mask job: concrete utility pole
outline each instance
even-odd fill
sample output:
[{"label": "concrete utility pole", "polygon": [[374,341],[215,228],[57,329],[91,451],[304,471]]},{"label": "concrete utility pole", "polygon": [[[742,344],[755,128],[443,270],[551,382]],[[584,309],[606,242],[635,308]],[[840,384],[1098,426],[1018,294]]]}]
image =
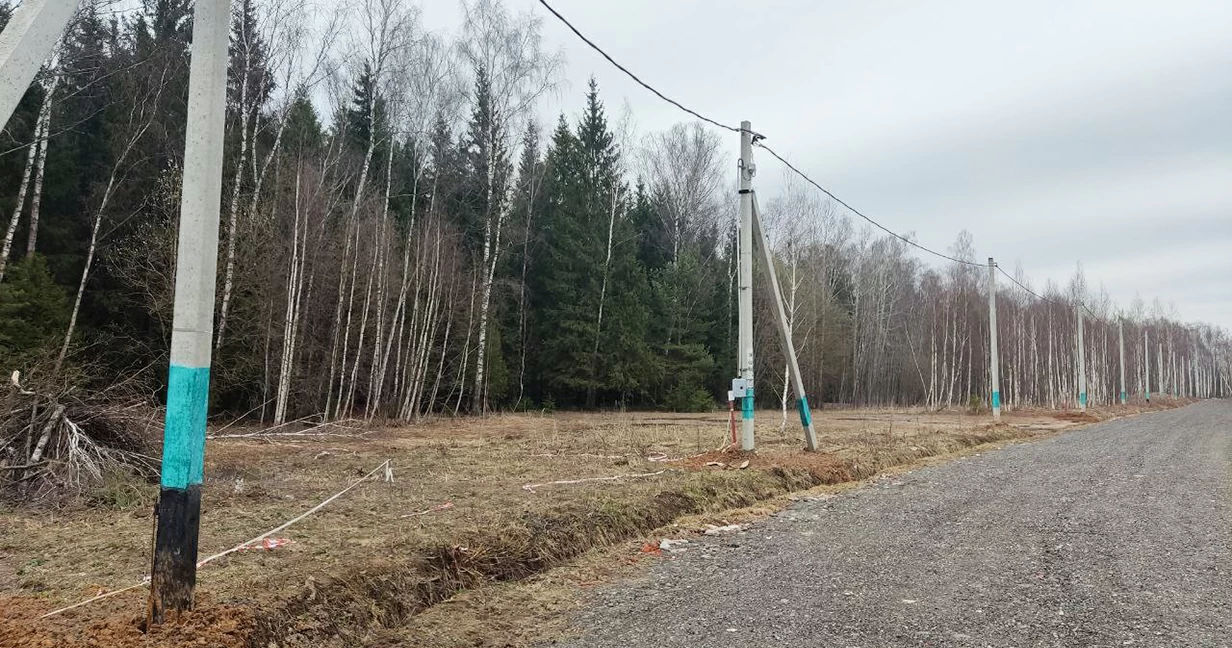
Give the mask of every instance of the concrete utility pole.
[{"label": "concrete utility pole", "polygon": [[1118,336],[1120,379],[1120,402],[1123,406],[1127,404],[1127,396],[1125,370],[1125,354],[1123,328],[1123,320],[1118,319]]},{"label": "concrete utility pole", "polygon": [[805,433],[806,446],[809,451],[817,451],[817,439],[793,342],[792,335],[777,277],[773,257],[760,217],[761,216],[755,193],[752,194],[753,222],[758,234],[758,238],[776,308],[778,328],[783,352],[786,357],[792,388],[796,396],[801,423]]},{"label": "concrete utility pole", "polygon": [[1087,393],[1085,363],[1084,340],[1084,316],[1083,312],[1084,308],[1082,301],[1079,299],[1077,307],[1078,314],[1077,323],[1077,338],[1078,350],[1077,348],[1079,391],[1079,406],[1081,411],[1087,410]]},{"label": "concrete utility pole", "polygon": [[741,400],[741,448],[746,451],[754,451],[754,388],[752,258],[753,247],[752,226],[752,179],[756,171],[752,156],[752,131],[750,122],[744,120],[741,124],[741,136],[739,171],[739,281],[738,304],[739,310],[738,365],[740,377],[733,389],[737,397],[743,396]]},{"label": "concrete utility pole", "polygon": [[996,265],[992,256],[988,258],[990,335],[990,364],[991,386],[991,407],[994,420],[999,421],[1001,417],[1001,400],[999,380],[999,362],[996,293]]},{"label": "concrete utility pole", "polygon": [[229,0],[197,0],[194,10],[184,164],[166,416],[148,621],[161,624],[168,612],[191,609],[194,596],[212,342],[223,154],[223,143],[230,21]]},{"label": "concrete utility pole", "polygon": [[17,6],[0,36],[0,129],[6,124],[43,63],[47,60],[77,8],[80,0],[26,0]]},{"label": "concrete utility pole", "polygon": [[1150,379],[1149,346],[1149,330],[1144,327],[1143,334],[1144,336],[1143,351],[1145,391],[1145,401],[1149,404],[1151,396]]}]

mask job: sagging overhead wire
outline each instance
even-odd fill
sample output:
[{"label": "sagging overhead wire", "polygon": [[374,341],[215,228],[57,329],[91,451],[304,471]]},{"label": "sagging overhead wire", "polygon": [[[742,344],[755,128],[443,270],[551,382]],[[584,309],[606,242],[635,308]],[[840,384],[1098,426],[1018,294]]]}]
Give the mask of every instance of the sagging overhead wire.
[{"label": "sagging overhead wire", "polygon": [[1041,295],[1035,292],[1019,281],[1000,267],[1000,265],[996,265],[996,270],[1024,291],[1040,300],[1059,306],[1063,306],[1063,304],[1055,300]]},{"label": "sagging overhead wire", "polygon": [[637,83],[663,100],[673,105],[683,111],[703,121],[718,127],[734,132],[742,132],[741,128],[725,124],[705,116],[687,107],[665,95],[639,78],[626,68],[616,61],[601,48],[583,34],[545,0],[538,0],[542,5],[584,42],[602,56],[615,67],[624,73]]},{"label": "sagging overhead wire", "polygon": [[[851,212],[887,234],[913,247],[945,260],[968,266],[983,267],[984,264],[958,258],[932,249],[895,232],[863,213],[824,187],[764,143],[764,135],[750,131],[753,136],[753,144],[766,151],[802,179]],[[542,5],[585,43],[618,69],[640,85],[661,99],[690,115],[710,124],[732,132],[743,132],[744,129],[726,124],[705,116],[672,99],[642,80],[614,59],[579,30],[545,0],[538,1]],[[1055,300],[1039,295],[997,266],[998,270],[1011,281],[1030,294],[1041,300],[1057,305],[1064,305]],[[1080,300],[1081,307],[1094,317],[1098,317]]]},{"label": "sagging overhead wire", "polygon": [[[772,149],[763,143],[764,135],[753,132],[753,142],[769,153],[810,184],[850,211],[879,229],[911,246],[943,259],[965,265],[982,267],[982,264],[957,258],[931,249],[893,231],[864,214],[815,181]],[[642,80],[615,60],[601,48],[582,33],[571,23],[545,0],[538,1],[585,43],[605,58],[611,64],[658,97],[685,112],[709,124],[734,132],[743,132],[741,128],[722,123],[701,114],[668,97]]]},{"label": "sagging overhead wire", "polygon": [[[997,271],[1027,293],[1042,301],[1058,306],[1065,307],[1069,307],[1069,305],[1041,295],[1032,290],[1004,270],[999,265],[995,265]],[[1084,301],[1079,300],[1078,305],[1088,314],[1094,319],[1104,319],[1091,310]]]},{"label": "sagging overhead wire", "polygon": [[983,264],[958,258],[933,250],[891,230],[861,212],[825,188],[772,149],[759,140],[755,140],[754,144],[771,154],[789,169],[807,182],[856,215],[888,234],[916,248],[941,258],[957,263],[972,266],[983,267]]}]

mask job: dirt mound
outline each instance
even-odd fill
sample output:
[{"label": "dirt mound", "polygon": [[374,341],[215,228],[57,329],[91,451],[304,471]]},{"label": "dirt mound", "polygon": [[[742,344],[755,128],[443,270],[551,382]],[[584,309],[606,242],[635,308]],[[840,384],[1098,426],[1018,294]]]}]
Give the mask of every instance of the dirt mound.
[{"label": "dirt mound", "polygon": [[1078,423],[1089,423],[1100,422],[1100,418],[1088,412],[1072,411],[1059,411],[1051,414],[1052,418],[1063,421]]},{"label": "dirt mound", "polygon": [[838,484],[861,478],[858,465],[853,465],[832,454],[801,451],[785,454],[779,453],[764,455],[736,450],[728,451],[713,451],[681,461],[678,465],[695,470],[737,470],[747,461],[747,469],[763,470],[782,469],[806,471],[818,484]]},{"label": "dirt mound", "polygon": [[245,608],[200,601],[196,609],[147,633],[143,629],[144,624],[145,600],[142,593],[99,604],[87,612],[72,610],[46,619],[40,616],[53,609],[45,600],[28,597],[0,597],[0,648],[167,648],[189,646],[205,648],[245,648],[254,627],[252,614]]}]

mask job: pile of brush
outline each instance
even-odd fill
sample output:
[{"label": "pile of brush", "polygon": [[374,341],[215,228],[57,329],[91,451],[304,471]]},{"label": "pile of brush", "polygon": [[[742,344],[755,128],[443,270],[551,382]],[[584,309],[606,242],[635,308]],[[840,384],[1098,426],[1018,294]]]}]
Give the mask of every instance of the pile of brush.
[{"label": "pile of brush", "polygon": [[148,406],[148,400],[133,394],[125,398],[112,389],[85,396],[70,388],[51,390],[22,386],[19,372],[13,372],[9,385],[0,388],[0,496],[18,503],[31,503],[77,496],[101,485],[109,475],[122,474],[151,479],[157,476],[159,468],[157,441],[161,421],[156,410]]}]

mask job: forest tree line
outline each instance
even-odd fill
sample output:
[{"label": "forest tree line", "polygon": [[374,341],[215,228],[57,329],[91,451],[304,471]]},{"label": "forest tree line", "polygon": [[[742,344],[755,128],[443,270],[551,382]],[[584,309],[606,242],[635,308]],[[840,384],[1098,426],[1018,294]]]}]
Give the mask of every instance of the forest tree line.
[{"label": "forest tree line", "polygon": [[[549,95],[564,93],[560,54],[545,49],[536,17],[512,13],[497,0],[464,0],[460,32],[440,35],[421,26],[418,6],[405,0],[360,0],[338,7],[287,0],[235,0],[230,55],[211,411],[277,423],[309,416],[411,420],[434,414],[561,408],[710,409],[723,401],[736,368],[736,201],[733,169],[719,134],[695,121],[640,135],[627,111],[616,115],[593,79],[585,88],[582,112],[539,123],[540,106]],[[103,0],[88,0],[0,136],[0,367],[48,384],[93,389],[122,383],[157,404],[166,381],[192,14],[189,0],[147,0],[133,11]],[[985,269],[959,264],[935,268],[913,257],[903,242],[861,230],[824,198],[787,180],[781,193],[762,202],[807,391],[819,402],[965,407],[988,400],[988,284]],[[1227,395],[1232,345],[1222,329],[1184,323],[1159,302],[1118,307],[1077,273],[1067,286],[1044,285],[1041,300],[1004,281],[998,285],[1002,393],[1007,406],[1064,406],[1076,400],[1076,304],[1085,302],[1089,391],[1094,402],[1112,402],[1118,395],[1117,328],[1124,325],[1129,390],[1138,396],[1150,381],[1154,392],[1193,396]],[[785,403],[787,385],[764,276],[755,279],[758,398],[765,407]],[[964,232],[949,252],[975,263],[974,242]],[[0,23],[12,11],[0,1]]]}]

